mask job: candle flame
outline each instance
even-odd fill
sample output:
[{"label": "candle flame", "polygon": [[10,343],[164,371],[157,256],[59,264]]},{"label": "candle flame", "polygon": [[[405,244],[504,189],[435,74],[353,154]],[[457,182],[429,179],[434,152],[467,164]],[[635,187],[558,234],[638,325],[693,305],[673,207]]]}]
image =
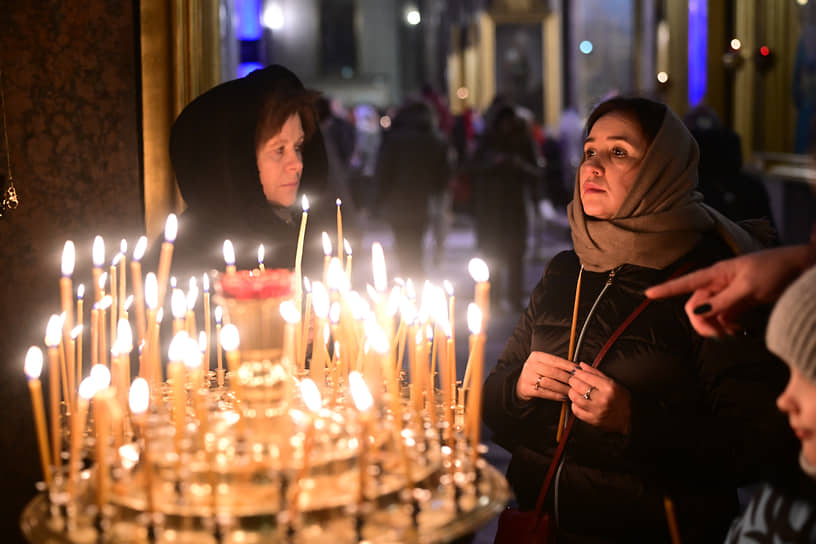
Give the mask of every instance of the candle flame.
[{"label": "candle flame", "polygon": [[232,242],[229,240],[225,240],[223,244],[223,254],[225,262],[227,266],[235,266],[235,254]]},{"label": "candle flame", "polygon": [[387,278],[385,260],[382,245],[378,242],[374,242],[372,245],[372,263],[374,286],[378,292],[384,292],[387,288]]},{"label": "candle flame", "polygon": [[223,310],[221,306],[216,306],[214,313],[216,324],[221,324],[222,320]]},{"label": "candle flame", "polygon": [[63,325],[63,320],[64,318],[58,315],[52,315],[47,324],[45,338],[45,345],[50,348],[55,348],[60,344],[61,332]]},{"label": "candle flame", "polygon": [[121,253],[117,253],[114,257],[111,262],[111,266],[114,267],[118,265],[122,257],[122,255]]},{"label": "candle flame", "polygon": [[41,349],[36,346],[30,346],[25,356],[24,371],[29,380],[39,379],[43,365],[43,355]]},{"label": "candle flame", "polygon": [[386,310],[389,315],[394,316],[399,309],[401,302],[403,298],[401,290],[398,286],[394,286],[391,290],[388,300]]},{"label": "candle flame", "polygon": [[141,236],[138,240],[133,252],[132,259],[137,262],[141,260],[145,253],[147,246],[147,236]]},{"label": "candle flame", "polygon": [[120,253],[124,255],[126,254],[128,245],[127,240],[123,238],[120,242]]},{"label": "candle flame", "polygon": [[403,298],[402,302],[400,306],[400,311],[402,319],[405,323],[413,323],[417,316],[417,310],[414,302],[407,298]]},{"label": "candle flame", "polygon": [[104,265],[105,259],[105,250],[104,241],[101,236],[97,235],[94,239],[92,247],[92,257],[93,263],[95,267],[100,267]]},{"label": "candle flame", "polygon": [[198,347],[201,352],[205,352],[207,347],[207,336],[205,331],[201,331],[199,332],[198,341]]},{"label": "candle flame", "polygon": [[351,291],[347,294],[346,299],[352,314],[353,319],[357,320],[362,319],[367,315],[370,310],[367,302],[355,291]]},{"label": "candle flame", "polygon": [[91,377],[87,377],[82,380],[78,389],[78,393],[81,398],[88,401],[93,397],[96,391],[96,385],[95,380]]},{"label": "candle flame", "polygon": [[156,275],[151,272],[145,276],[144,293],[145,301],[149,309],[154,310],[158,307],[158,288]]},{"label": "candle flame", "polygon": [[308,277],[304,276],[303,279],[303,283],[304,291],[307,293],[311,293],[312,289],[311,282]]},{"label": "candle flame", "polygon": [[387,337],[381,327],[376,322],[374,319],[370,319],[365,322],[364,327],[368,343],[373,350],[382,355],[388,352],[390,345]]},{"label": "candle flame", "polygon": [[443,280],[443,287],[447,295],[450,297],[454,296],[454,291],[453,286],[451,282],[447,280]]},{"label": "candle flame", "polygon": [[322,234],[322,241],[324,256],[330,256],[332,253],[332,248],[331,241],[328,234],[324,231]]},{"label": "candle flame", "polygon": [[351,371],[348,376],[348,380],[353,400],[356,407],[359,412],[366,412],[373,406],[373,399],[365,382],[362,375],[356,371]]},{"label": "candle flame", "polygon": [[336,204],[338,207],[341,206],[342,202],[340,198],[336,198]]},{"label": "candle flame", "polygon": [[201,366],[203,357],[197,341],[193,338],[188,337],[186,343],[183,359],[185,367],[191,370],[195,370]]},{"label": "candle flame", "polygon": [[178,225],[178,220],[175,214],[172,213],[167,216],[165,227],[165,242],[172,243],[176,240]]},{"label": "candle flame", "polygon": [[366,284],[366,291],[368,295],[376,305],[380,301],[380,297],[375,288],[370,284]]},{"label": "candle flame", "polygon": [[467,320],[469,329],[472,334],[477,335],[481,333],[482,323],[482,313],[479,307],[474,303],[469,303],[467,310]]},{"label": "candle flame", "polygon": [[71,240],[65,241],[62,257],[61,271],[63,276],[71,276],[74,270],[75,262],[75,249],[74,244]]},{"label": "candle flame", "polygon": [[263,265],[264,261],[265,252],[264,245],[260,243],[257,254],[258,256],[258,261],[259,265]]},{"label": "candle flame", "polygon": [[127,312],[130,308],[132,304],[134,297],[131,293],[126,299],[123,305],[125,312]]},{"label": "candle flame", "polygon": [[79,285],[77,289],[77,299],[81,301],[84,297],[85,289],[84,284],[79,284]]},{"label": "candle flame", "polygon": [[335,257],[330,260],[327,275],[327,279],[328,287],[341,293],[347,293],[350,289],[350,283],[348,277],[343,270],[343,268],[339,258]]},{"label": "candle flame", "polygon": [[197,299],[199,292],[198,288],[194,281],[196,278],[191,278],[190,286],[189,290],[187,294],[186,301],[187,308],[190,312],[194,309]]},{"label": "candle flame", "polygon": [[169,282],[171,289],[175,289],[177,286],[177,281],[175,276],[171,276],[169,280]]},{"label": "candle flame", "polygon": [[448,339],[452,338],[453,331],[451,325],[449,321],[445,321],[439,324],[441,328],[443,333]]},{"label": "candle flame", "polygon": [[93,382],[95,393],[110,386],[111,376],[110,372],[106,366],[102,364],[97,364],[92,367],[90,373],[90,378]]},{"label": "candle flame", "polygon": [[351,246],[347,239],[345,237],[343,240],[344,250],[347,255],[350,256],[352,255],[352,251]]},{"label": "candle flame", "polygon": [[209,288],[210,286],[208,274],[204,273],[202,276],[202,286],[204,293],[209,293]]},{"label": "candle flame", "polygon": [[302,209],[305,214],[309,211],[309,201],[305,193],[302,197]]},{"label": "candle flame", "polygon": [[229,352],[235,350],[239,347],[240,339],[238,329],[233,324],[229,324],[224,326],[221,332],[221,344],[224,350]]},{"label": "candle flame", "polygon": [[327,317],[329,310],[329,300],[328,293],[324,285],[320,282],[314,282],[312,285],[312,302],[315,314],[319,318],[324,319]]},{"label": "candle flame", "polygon": [[157,324],[161,324],[163,320],[164,310],[163,308],[159,308],[156,313],[156,322]]},{"label": "candle flame", "polygon": [[425,336],[430,343],[433,339],[434,334],[433,332],[433,328],[432,326],[428,324],[425,328]]},{"label": "candle flame", "polygon": [[419,329],[421,330],[417,330],[415,337],[415,342],[416,344],[420,344],[424,341],[423,334],[421,328]]},{"label": "candle flame", "polygon": [[112,295],[105,295],[97,304],[98,309],[101,310],[107,310],[112,304],[113,300],[111,296]]},{"label": "candle flame", "polygon": [[71,334],[72,339],[74,340],[81,335],[84,327],[83,325],[77,325],[72,329]]},{"label": "candle flame", "polygon": [[121,346],[120,353],[128,353],[133,349],[132,340],[132,330],[129,321],[125,319],[119,319],[117,326],[117,342],[121,342]]},{"label": "candle flame", "polygon": [[308,409],[312,412],[317,413],[320,409],[322,404],[320,393],[315,383],[309,378],[305,378],[300,383],[300,389],[302,398]]},{"label": "candle flame", "polygon": [[172,339],[168,349],[168,356],[171,362],[179,362],[184,360],[188,349],[188,345],[190,338],[186,331],[181,330]]},{"label": "candle flame", "polygon": [[138,377],[131,383],[129,394],[129,405],[131,413],[137,416],[142,414],[147,411],[149,404],[150,392],[148,383],[144,378]]},{"label": "candle flame", "polygon": [[98,287],[103,290],[107,282],[108,272],[103,272],[100,276],[99,278]]},{"label": "candle flame", "polygon": [[286,300],[280,304],[279,310],[283,318],[288,324],[293,325],[300,321],[300,313],[293,302],[290,300]]},{"label": "candle flame", "polygon": [[175,319],[180,319],[184,317],[186,312],[186,299],[184,293],[179,289],[173,289],[171,297],[171,310],[172,314]]},{"label": "candle flame", "polygon": [[477,282],[487,282],[489,279],[489,271],[486,263],[481,258],[474,258],[469,261],[468,268],[469,272],[474,280]]},{"label": "candle flame", "polygon": [[412,300],[416,300],[416,292],[415,287],[413,281],[409,278],[405,284],[405,292],[407,297]]},{"label": "candle flame", "polygon": [[323,343],[324,345],[327,344],[330,338],[330,328],[328,324],[324,324],[323,337],[324,338]]},{"label": "candle flame", "polygon": [[332,323],[335,324],[339,323],[341,308],[339,302],[336,301],[331,304],[329,314],[329,318]]}]

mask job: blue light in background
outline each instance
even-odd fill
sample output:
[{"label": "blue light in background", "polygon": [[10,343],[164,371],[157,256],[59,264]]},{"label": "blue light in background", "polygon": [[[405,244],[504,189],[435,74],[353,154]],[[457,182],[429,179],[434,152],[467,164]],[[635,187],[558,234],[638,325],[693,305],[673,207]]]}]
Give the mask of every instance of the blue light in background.
[{"label": "blue light in background", "polygon": [[239,64],[237,70],[237,77],[240,78],[244,77],[250,73],[255,70],[261,69],[264,67],[262,64],[255,62],[245,62]]},{"label": "blue light in background", "polygon": [[238,40],[258,40],[262,37],[262,32],[260,16],[260,0],[234,0],[235,12],[237,21],[236,30]]},{"label": "blue light in background", "polygon": [[688,99],[689,107],[694,107],[703,101],[706,92],[707,16],[707,0],[689,0],[688,7]]},{"label": "blue light in background", "polygon": [[587,40],[582,40],[579,45],[579,49],[582,53],[587,55],[591,53],[593,50],[593,46],[592,42]]}]

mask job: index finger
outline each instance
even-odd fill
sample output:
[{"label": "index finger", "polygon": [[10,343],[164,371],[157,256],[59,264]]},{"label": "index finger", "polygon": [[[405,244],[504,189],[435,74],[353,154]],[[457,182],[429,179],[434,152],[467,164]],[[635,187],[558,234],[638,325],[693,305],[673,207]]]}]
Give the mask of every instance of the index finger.
[{"label": "index finger", "polygon": [[568,372],[572,371],[572,370],[577,364],[561,357],[544,352],[531,352],[529,359],[536,364],[547,364]]},{"label": "index finger", "polygon": [[708,285],[714,279],[715,274],[711,267],[709,267],[679,277],[654,286],[646,289],[645,294],[648,298],[653,299],[667,298],[691,292]]}]

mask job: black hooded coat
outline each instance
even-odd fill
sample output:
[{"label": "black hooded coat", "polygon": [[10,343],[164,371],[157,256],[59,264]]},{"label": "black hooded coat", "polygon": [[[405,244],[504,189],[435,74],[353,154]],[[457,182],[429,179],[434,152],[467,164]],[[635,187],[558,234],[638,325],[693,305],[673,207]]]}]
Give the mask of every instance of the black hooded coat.
[{"label": "black hooded coat", "polygon": [[[265,199],[257,168],[255,146],[256,129],[264,101],[273,93],[302,90],[304,86],[290,70],[278,65],[272,65],[241,78],[218,85],[197,98],[184,109],[173,125],[170,138],[170,156],[180,190],[188,207],[179,219],[179,229],[174,252],[172,273],[180,278],[196,275],[213,268],[223,269],[223,241],[229,238],[234,245],[238,269],[257,268],[257,248],[263,242],[265,249],[265,267],[270,268],[293,268],[300,220],[300,198],[292,209],[272,205]],[[333,199],[320,198],[325,189],[328,164],[322,136],[318,126],[303,147],[303,172],[299,192],[307,194],[311,203],[304,256],[304,271],[308,271],[307,261],[319,262],[312,254],[321,255],[319,240],[312,241],[321,231],[315,220],[334,217],[330,210],[334,205]]]}]

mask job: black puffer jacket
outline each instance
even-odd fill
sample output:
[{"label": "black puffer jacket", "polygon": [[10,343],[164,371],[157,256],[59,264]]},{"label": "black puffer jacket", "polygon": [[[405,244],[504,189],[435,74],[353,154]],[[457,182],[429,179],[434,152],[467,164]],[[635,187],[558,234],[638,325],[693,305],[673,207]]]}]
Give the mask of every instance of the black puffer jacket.
[{"label": "black puffer jacket", "polygon": [[[775,407],[775,397],[782,391],[787,375],[786,367],[765,350],[761,334],[719,340],[703,339],[692,330],[683,311],[683,300],[653,301],[616,342],[598,368],[632,393],[631,433],[627,436],[602,430],[577,420],[567,445],[563,468],[547,499],[547,508],[554,513],[554,487],[558,493],[557,508],[560,542],[660,542],[669,540],[663,505],[664,494],[674,499],[679,523],[685,542],[721,542],[736,511],[736,487],[761,478],[763,466],[797,449],[795,438]],[[495,433],[493,440],[514,454],[507,475],[522,509],[533,508],[556,445],[555,438],[561,403],[543,400],[524,403],[515,394],[515,384],[530,351],[543,351],[566,358],[575,288],[580,263],[574,252],[560,253],[551,262],[485,385],[483,410],[485,422]],[[616,270],[610,285],[598,302],[577,352],[577,360],[591,363],[606,340],[644,298],[643,289],[666,279],[679,265],[690,260],[697,268],[729,255],[728,249],[716,236],[708,235],[688,256],[662,271],[625,264]],[[578,321],[579,331],[610,274],[584,271]]]}]

